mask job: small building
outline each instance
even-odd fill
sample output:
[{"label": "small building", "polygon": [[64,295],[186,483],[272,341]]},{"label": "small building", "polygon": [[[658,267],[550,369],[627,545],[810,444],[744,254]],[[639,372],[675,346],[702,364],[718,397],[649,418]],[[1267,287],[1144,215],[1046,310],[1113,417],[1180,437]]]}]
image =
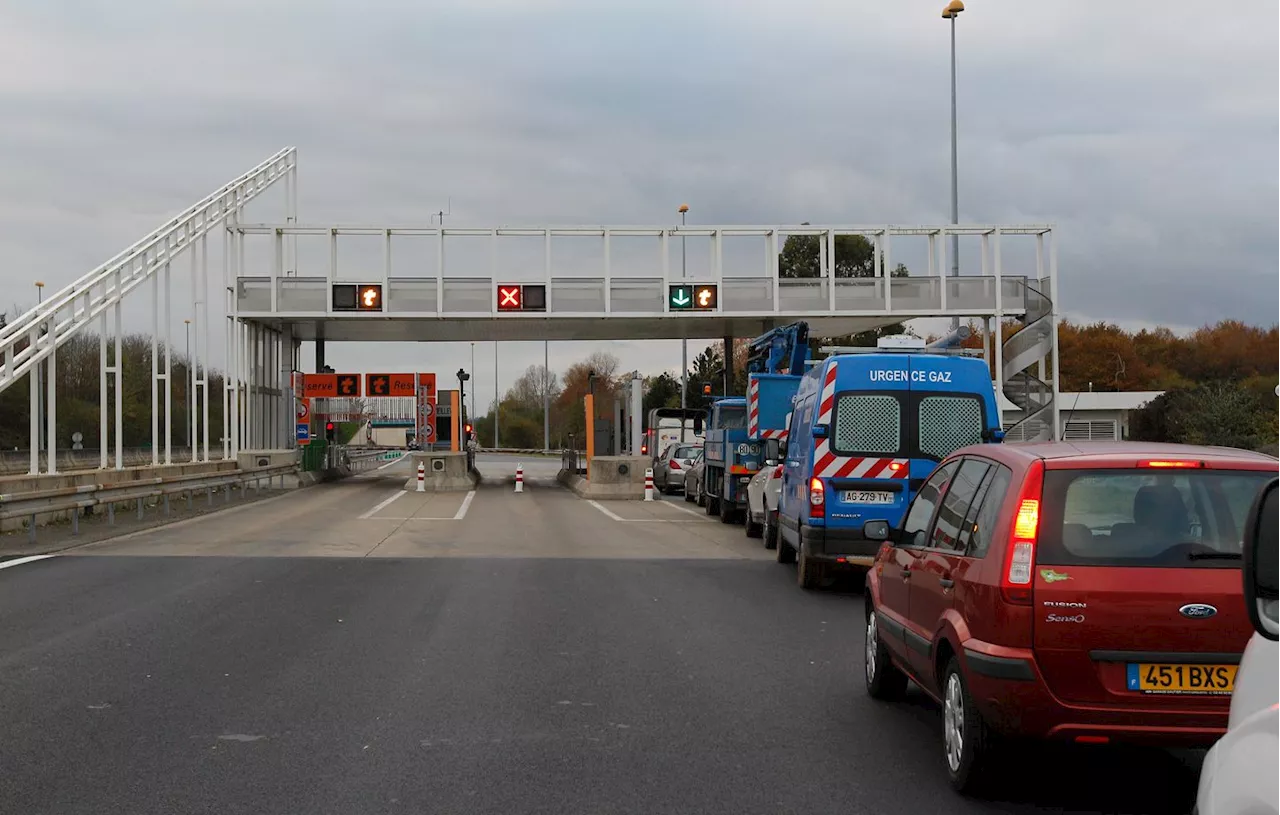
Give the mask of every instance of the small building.
[{"label": "small building", "polygon": [[[1069,441],[1102,440],[1121,440],[1129,437],[1129,422],[1132,414],[1163,394],[1163,391],[1109,392],[1091,392],[1059,393],[1059,413],[1063,431],[1063,439]],[[1021,419],[1021,411],[1003,395],[998,394],[1004,428],[1008,430]],[[1020,441],[1016,432],[1008,437],[1009,441]]]}]

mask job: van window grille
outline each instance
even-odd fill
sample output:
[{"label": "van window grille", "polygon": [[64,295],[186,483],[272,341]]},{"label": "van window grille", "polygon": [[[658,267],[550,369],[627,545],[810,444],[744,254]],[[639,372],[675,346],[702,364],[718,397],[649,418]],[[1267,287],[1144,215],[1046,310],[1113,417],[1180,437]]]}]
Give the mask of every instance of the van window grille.
[{"label": "van window grille", "polygon": [[928,396],[920,400],[918,414],[919,451],[925,456],[940,459],[960,448],[982,442],[983,419],[981,402],[973,397],[941,396]]},{"label": "van window grille", "polygon": [[901,431],[901,409],[899,400],[896,396],[880,395],[848,394],[838,396],[835,411],[833,434],[834,452],[842,454],[897,454],[902,446]]}]

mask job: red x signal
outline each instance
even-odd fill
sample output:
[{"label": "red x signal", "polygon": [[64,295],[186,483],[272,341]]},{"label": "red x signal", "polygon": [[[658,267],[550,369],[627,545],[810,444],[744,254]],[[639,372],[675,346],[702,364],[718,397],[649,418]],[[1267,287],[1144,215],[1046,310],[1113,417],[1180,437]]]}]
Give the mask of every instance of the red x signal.
[{"label": "red x signal", "polygon": [[499,286],[498,291],[499,298],[498,307],[501,310],[518,310],[522,308],[521,286]]}]

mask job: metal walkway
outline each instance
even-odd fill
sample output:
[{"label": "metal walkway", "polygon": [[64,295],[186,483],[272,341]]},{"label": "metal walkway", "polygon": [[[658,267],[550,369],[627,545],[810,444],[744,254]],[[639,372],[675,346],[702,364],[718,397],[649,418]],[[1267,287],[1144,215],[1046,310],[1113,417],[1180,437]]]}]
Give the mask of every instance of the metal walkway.
[{"label": "metal walkway", "polygon": [[[1029,413],[1023,431],[1056,435],[1056,241],[1049,225],[791,225],[454,227],[299,225],[297,219],[297,153],[288,147],[207,196],[148,236],[0,329],[0,392],[31,374],[30,473],[40,472],[39,439],[57,449],[56,349],[78,334],[97,334],[100,350],[99,467],[124,468],[121,336],[139,326],[126,326],[121,304],[128,298],[150,312],[151,462],[159,465],[173,462],[171,329],[177,313],[191,313],[195,400],[191,461],[211,460],[209,399],[222,399],[221,457],[234,459],[241,450],[292,447],[294,411],[289,377],[298,367],[301,341],[363,341],[579,340],[744,337],[802,318],[817,336],[837,336],[917,318],[976,317],[992,324],[992,359],[1007,395]],[[783,277],[778,254],[791,236],[804,236],[818,246],[816,277]],[[980,273],[948,278],[947,236],[974,236],[982,243]],[[376,313],[334,310],[333,285],[344,283],[380,285],[382,306]],[[840,236],[861,235],[874,246],[872,266],[851,277],[839,274],[835,257]],[[500,311],[496,287],[510,283],[545,285],[545,311]],[[718,287],[717,307],[707,311],[672,310],[669,286],[688,282]],[[243,208],[284,179],[283,223],[245,223]],[[924,268],[902,277],[892,275],[895,241],[926,240],[929,254]],[[710,265],[686,278],[680,271],[679,248],[686,238],[709,241]],[[223,307],[210,309],[208,238],[221,236]],[[1010,240],[1035,240],[1035,270],[1003,267],[1002,247]],[[429,260],[398,271],[392,257],[400,240],[426,241]],[[342,261],[340,240],[379,240],[378,261]],[[505,246],[521,240],[538,242],[540,263],[502,264]],[[318,239],[326,243],[327,260],[304,269],[297,244]],[[170,296],[173,273],[188,273],[192,300],[176,312]],[[485,245],[487,260],[467,262],[457,242]],[[209,393],[213,365],[227,369],[221,394]],[[1002,321],[1017,317],[1027,326],[1004,342]],[[748,262],[731,245],[743,241],[757,243]],[[218,338],[211,331],[220,320],[226,329]],[[41,390],[45,401],[43,427],[39,421]],[[222,355],[210,347],[216,339],[224,342]]]}]

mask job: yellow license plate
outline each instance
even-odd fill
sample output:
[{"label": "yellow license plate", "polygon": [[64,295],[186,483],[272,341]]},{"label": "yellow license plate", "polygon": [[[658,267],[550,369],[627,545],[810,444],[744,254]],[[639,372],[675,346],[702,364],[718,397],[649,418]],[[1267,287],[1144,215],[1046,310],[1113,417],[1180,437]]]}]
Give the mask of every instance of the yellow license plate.
[{"label": "yellow license plate", "polygon": [[1230,694],[1234,687],[1234,681],[1238,665],[1175,664],[1155,663],[1129,663],[1127,667],[1127,685],[1129,690],[1152,693]]}]

